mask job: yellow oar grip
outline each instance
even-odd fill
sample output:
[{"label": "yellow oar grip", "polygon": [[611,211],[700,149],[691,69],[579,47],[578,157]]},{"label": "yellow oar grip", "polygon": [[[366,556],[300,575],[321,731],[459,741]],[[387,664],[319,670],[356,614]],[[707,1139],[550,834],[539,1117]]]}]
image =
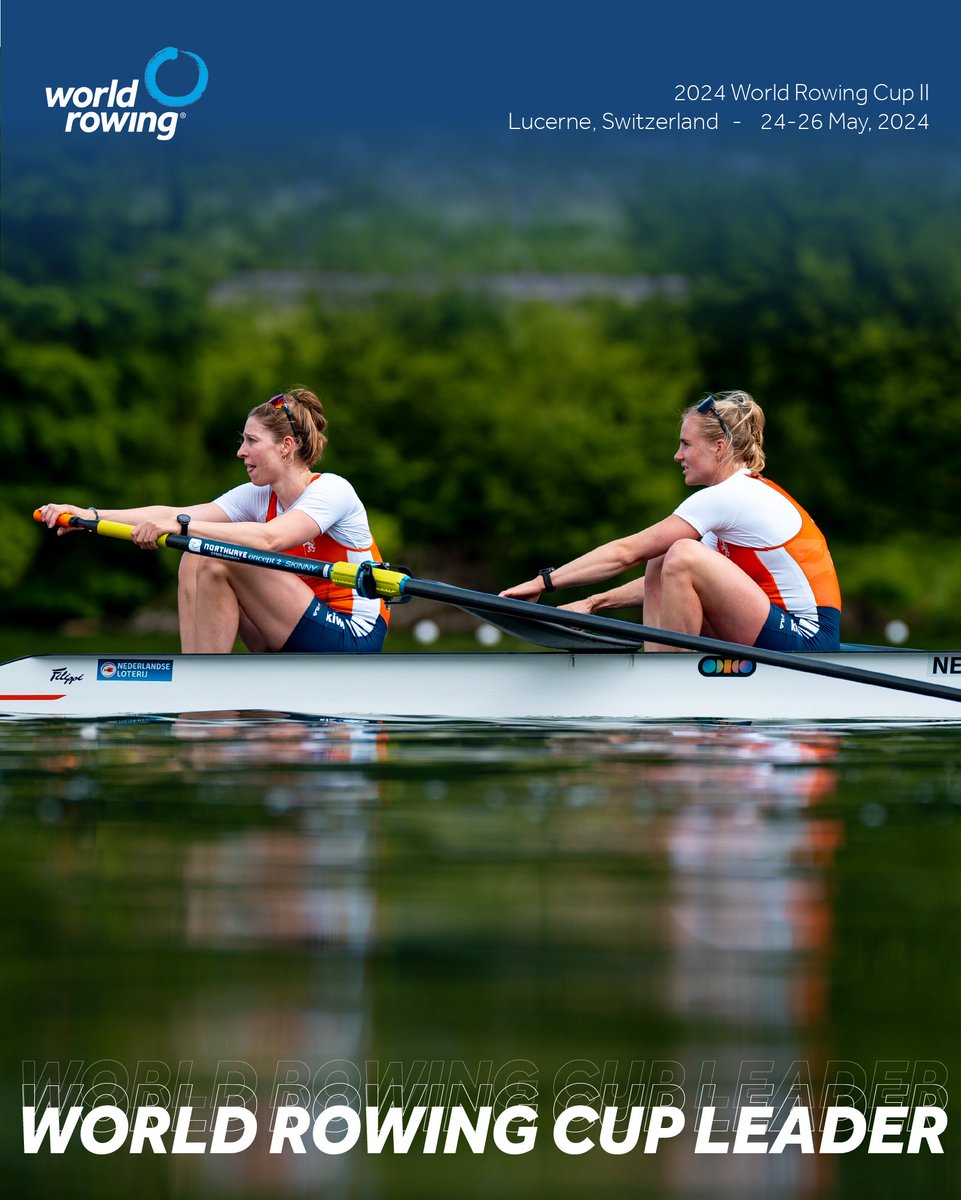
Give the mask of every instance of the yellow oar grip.
[{"label": "yellow oar grip", "polygon": [[[98,535],[123,540],[131,541],[133,526],[112,521],[100,519],[97,524],[96,531]],[[165,534],[156,540],[162,545],[167,535]]]}]

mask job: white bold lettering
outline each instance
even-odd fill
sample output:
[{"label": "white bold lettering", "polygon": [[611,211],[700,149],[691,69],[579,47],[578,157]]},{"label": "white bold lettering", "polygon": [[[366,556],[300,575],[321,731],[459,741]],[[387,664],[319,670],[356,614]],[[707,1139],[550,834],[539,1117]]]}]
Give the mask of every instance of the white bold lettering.
[{"label": "white bold lettering", "polygon": [[73,1106],[67,1112],[66,1121],[61,1125],[59,1108],[49,1107],[43,1111],[38,1125],[36,1121],[36,1109],[32,1107],[24,1107],[22,1111],[23,1127],[23,1145],[25,1154],[37,1154],[45,1141],[49,1136],[51,1153],[63,1154],[71,1138],[83,1111],[80,1106]]}]

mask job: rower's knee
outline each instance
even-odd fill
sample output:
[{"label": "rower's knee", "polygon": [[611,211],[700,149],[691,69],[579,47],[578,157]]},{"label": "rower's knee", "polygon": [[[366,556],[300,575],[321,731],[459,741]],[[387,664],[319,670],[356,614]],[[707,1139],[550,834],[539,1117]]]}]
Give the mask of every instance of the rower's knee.
[{"label": "rower's knee", "polygon": [[217,586],[229,576],[229,564],[216,560],[185,554],[181,560],[178,575],[178,588],[181,598],[197,596],[198,590],[202,590],[209,585]]},{"label": "rower's knee", "polygon": [[198,581],[219,580],[226,578],[230,573],[230,564],[219,559],[203,558],[196,558],[196,577]]},{"label": "rower's knee", "polygon": [[687,538],[683,538],[674,543],[662,557],[660,571],[661,575],[667,577],[691,573],[702,559],[704,553],[709,552],[700,542]]}]

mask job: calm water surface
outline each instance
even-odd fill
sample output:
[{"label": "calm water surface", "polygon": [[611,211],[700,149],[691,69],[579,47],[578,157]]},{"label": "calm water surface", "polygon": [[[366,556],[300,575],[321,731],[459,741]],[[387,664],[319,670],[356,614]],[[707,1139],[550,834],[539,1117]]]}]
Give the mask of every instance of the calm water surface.
[{"label": "calm water surface", "polygon": [[[299,722],[266,718],[140,722],[0,722],[0,886],[3,898],[1,1155],[6,1194],[19,1197],[585,1197],[938,1197],[961,1194],[960,1141],[948,1096],[961,1074],[961,729],[771,728],[730,725],[564,728]],[[944,1154],[695,1154],[697,1106],[713,1102],[721,1120],[747,1104],[822,1106],[833,1082],[837,1104],[869,1096],[948,1107]],[[268,1153],[274,1105],[362,1107],[357,1098],[407,1106],[536,1106],[537,1139],[531,1153],[508,1154],[489,1137],[484,1151],[369,1153],[364,1142],[348,1152]],[[218,1101],[257,1111],[257,1138],[240,1154],[93,1154],[72,1140],[65,1154],[24,1155],[20,1113],[35,1078],[79,1086],[83,1104],[194,1106],[193,1140],[205,1143],[204,1122]],[[621,1137],[631,1105],[670,1104],[685,1112],[685,1130],[653,1152],[564,1154],[552,1138],[554,1115],[577,1103],[622,1107]]]}]

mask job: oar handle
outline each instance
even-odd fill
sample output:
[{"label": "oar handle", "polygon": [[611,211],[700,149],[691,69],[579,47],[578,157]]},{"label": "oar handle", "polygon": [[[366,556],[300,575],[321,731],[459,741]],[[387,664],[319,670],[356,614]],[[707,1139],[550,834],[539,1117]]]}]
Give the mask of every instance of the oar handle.
[{"label": "oar handle", "polygon": [[[128,524],[106,520],[102,518],[94,519],[83,518],[67,513],[61,513],[57,519],[56,526],[83,529],[107,537],[119,540],[132,541],[132,532],[134,527]],[[164,546],[169,535],[164,533],[157,540],[158,545]],[[35,520],[42,521],[40,510],[36,508],[33,515]]]},{"label": "oar handle", "polygon": [[[59,526],[66,527],[73,525],[85,525],[91,527],[95,526],[96,522],[83,519],[68,513],[61,513],[58,517],[55,524]],[[41,510],[38,508],[33,511],[33,519],[38,522],[44,522]]]}]

